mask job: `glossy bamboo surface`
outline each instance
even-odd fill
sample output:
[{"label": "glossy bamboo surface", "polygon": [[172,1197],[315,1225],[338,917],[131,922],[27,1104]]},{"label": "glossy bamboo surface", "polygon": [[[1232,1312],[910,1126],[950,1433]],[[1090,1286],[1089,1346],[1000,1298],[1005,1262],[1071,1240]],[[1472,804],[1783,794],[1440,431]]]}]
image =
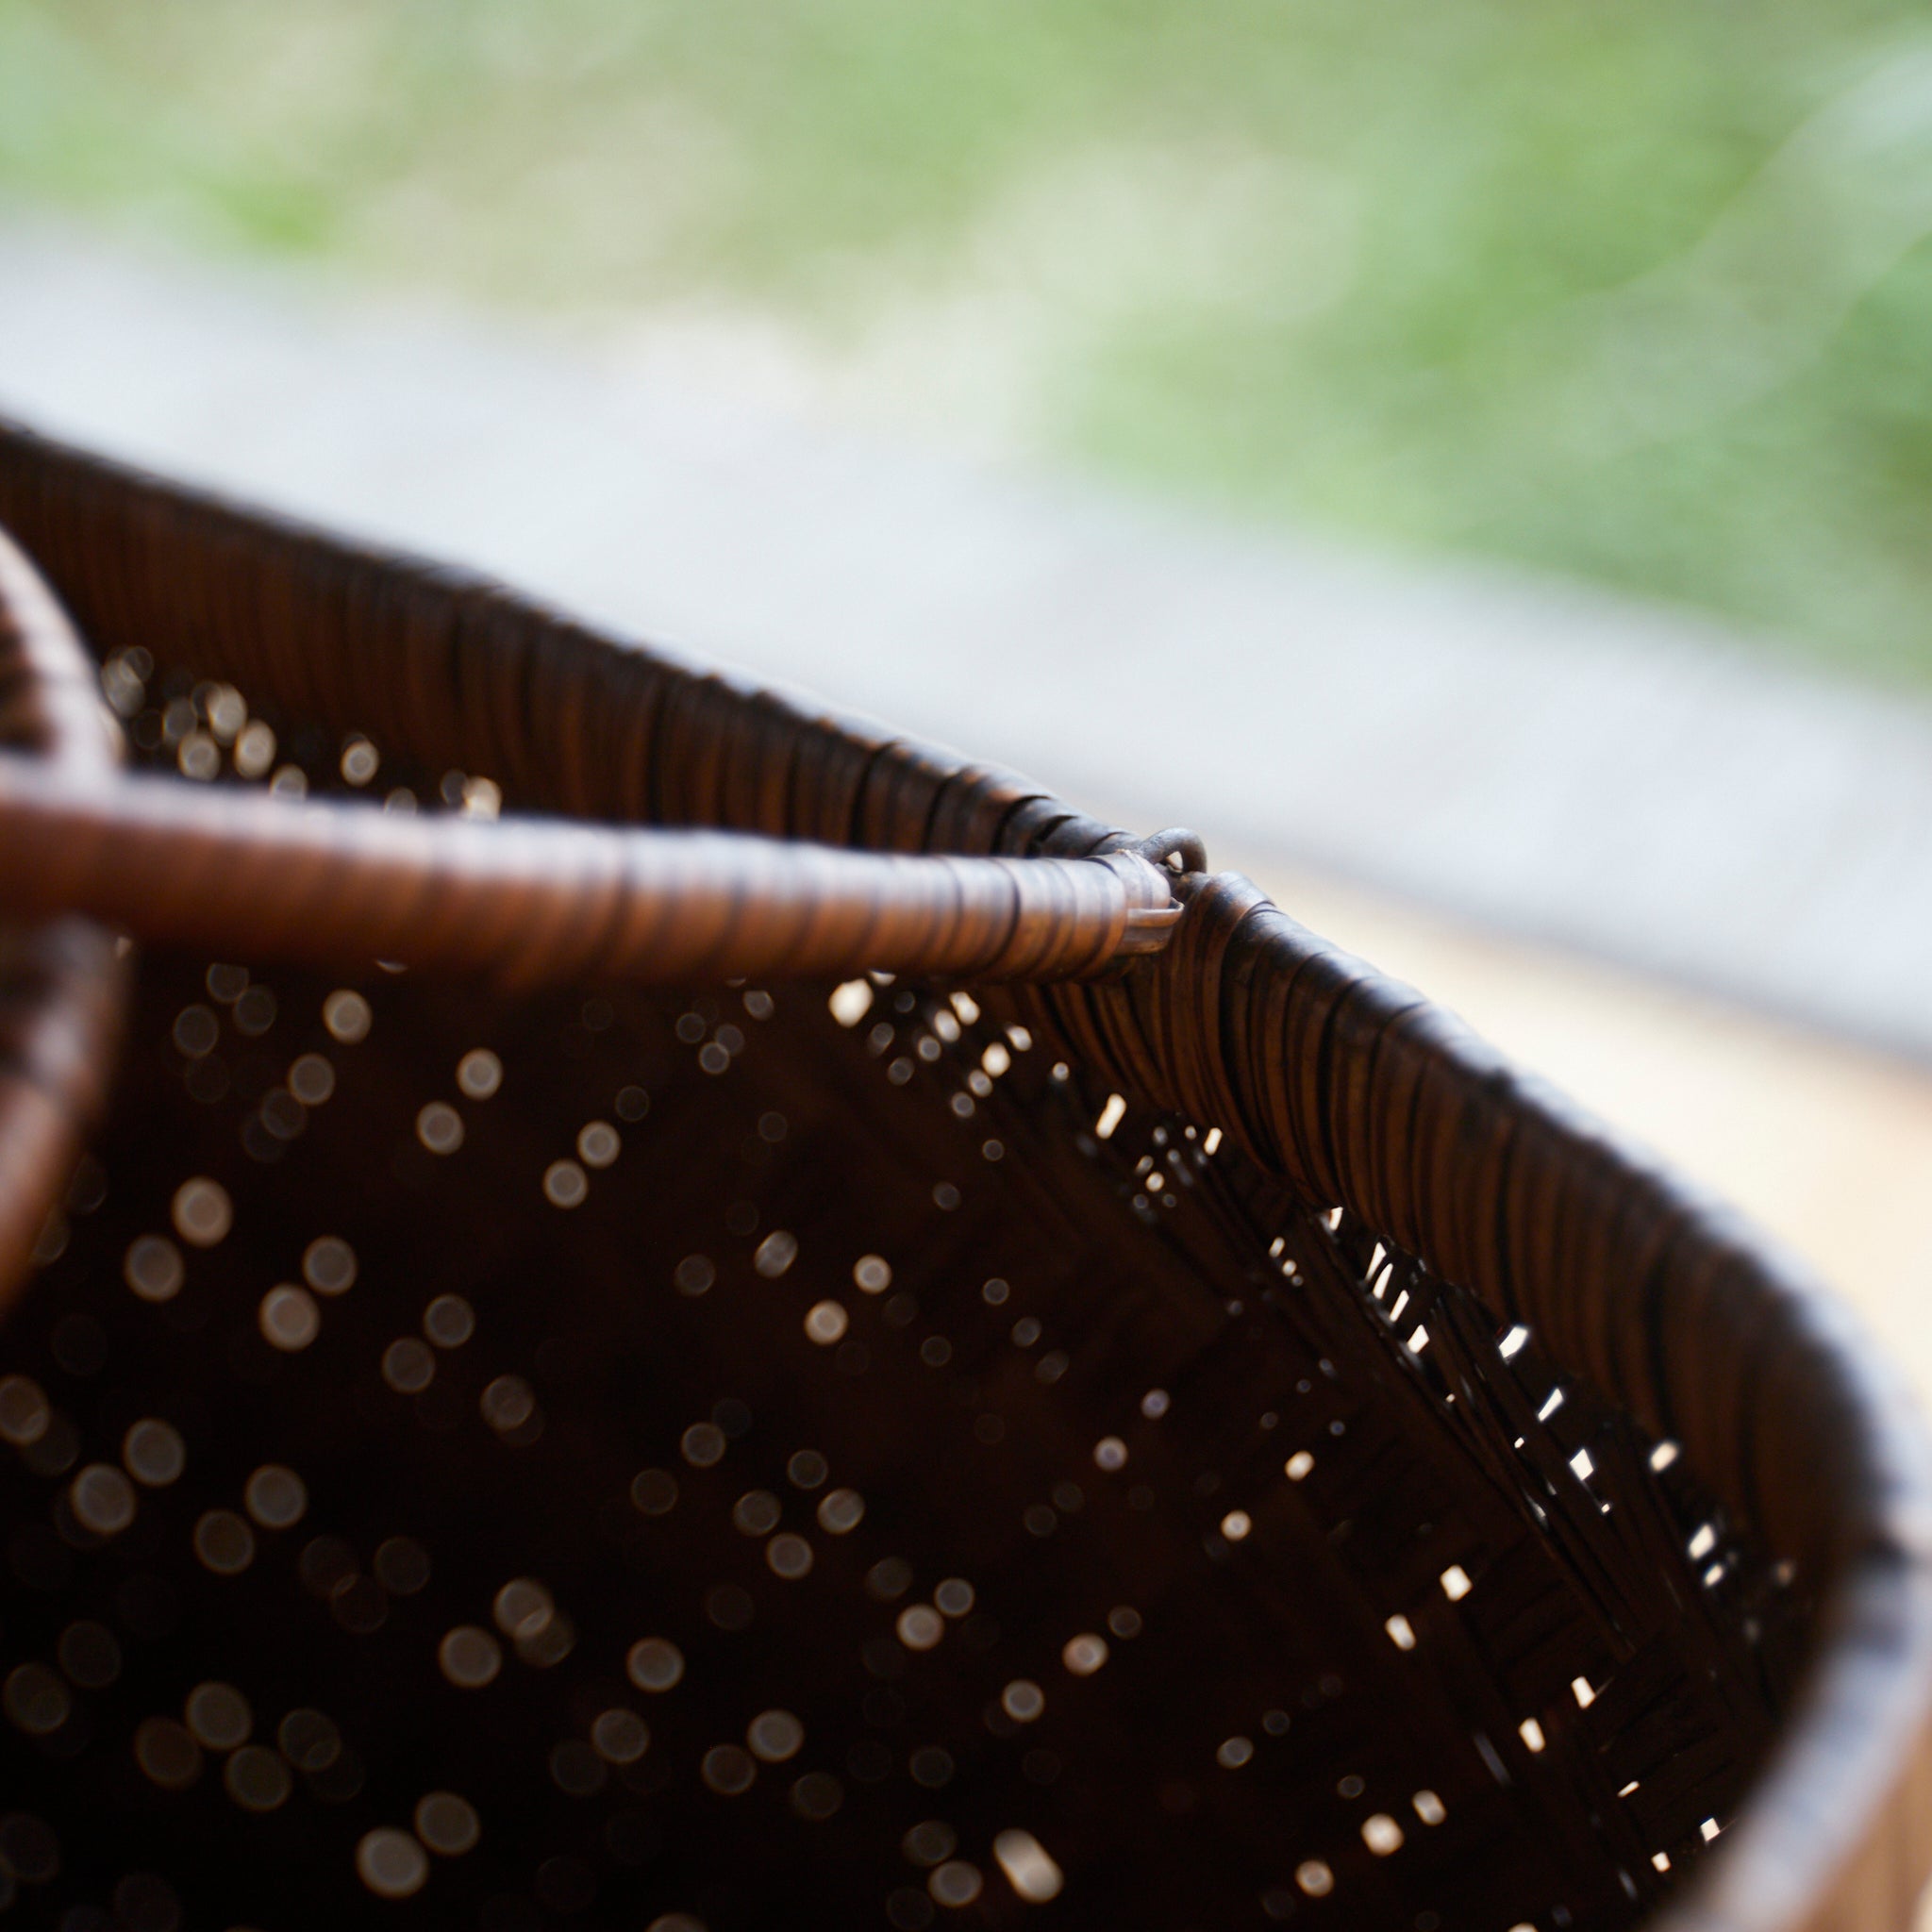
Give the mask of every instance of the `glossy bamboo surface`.
[{"label": "glossy bamboo surface", "polygon": [[1158,945],[1178,915],[1162,871],[1131,851],[1071,861],[873,854],[725,833],[604,827],[556,820],[407,816],[358,804],[284,802],[258,791],[214,790],[165,779],[106,778],[12,755],[0,758],[0,909],[29,917],[83,912],[143,941],[242,957],[355,966],[375,959],[437,970],[482,973],[515,986],[605,978],[654,981],[845,974],[868,968],[982,980],[1080,977]]}]

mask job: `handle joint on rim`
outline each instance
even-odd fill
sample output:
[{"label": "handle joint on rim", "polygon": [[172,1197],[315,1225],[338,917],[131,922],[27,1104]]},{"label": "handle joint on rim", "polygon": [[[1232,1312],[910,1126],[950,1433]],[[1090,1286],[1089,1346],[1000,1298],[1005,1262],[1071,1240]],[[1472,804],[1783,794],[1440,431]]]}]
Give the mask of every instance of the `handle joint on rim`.
[{"label": "handle joint on rim", "polygon": [[1157,832],[1124,848],[1163,872],[1180,875],[1207,873],[1208,866],[1204,841],[1199,835],[1185,827],[1169,827]]},{"label": "handle joint on rim", "polygon": [[1165,947],[1185,908],[1172,890],[1179,874],[1206,869],[1205,848],[1197,836],[1182,830],[1167,830],[1108,854],[1103,860],[1127,885],[1125,924],[1114,956],[1118,958],[1158,952]]}]

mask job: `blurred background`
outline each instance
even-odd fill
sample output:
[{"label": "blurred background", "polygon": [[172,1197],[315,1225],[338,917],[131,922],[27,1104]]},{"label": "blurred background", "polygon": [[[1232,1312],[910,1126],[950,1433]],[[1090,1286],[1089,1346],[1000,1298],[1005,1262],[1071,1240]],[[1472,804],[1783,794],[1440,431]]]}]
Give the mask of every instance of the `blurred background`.
[{"label": "blurred background", "polygon": [[481,565],[592,613],[1013,764],[1125,824],[1190,824],[1305,920],[1406,976],[1774,1228],[1861,1305],[1925,1390],[1932,1378],[1932,25],[1904,0],[0,0],[0,411],[258,498]]}]

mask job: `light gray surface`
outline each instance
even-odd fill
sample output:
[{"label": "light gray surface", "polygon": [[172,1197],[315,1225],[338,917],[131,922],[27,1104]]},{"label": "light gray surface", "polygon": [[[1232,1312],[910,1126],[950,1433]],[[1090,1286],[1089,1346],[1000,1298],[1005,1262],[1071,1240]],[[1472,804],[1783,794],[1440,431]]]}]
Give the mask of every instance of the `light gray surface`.
[{"label": "light gray surface", "polygon": [[1408,566],[1203,524],[1068,483],[1003,475],[765,413],[465,318],[339,299],[312,289],[182,264],[17,219],[0,223],[0,412],[302,513],[481,566],[587,612],[1013,765],[1146,828],[1185,822],[1220,845],[1315,863],[1473,917],[1707,985],[1813,1022],[1932,1057],[1932,708],[1793,671],[1683,615],[1543,583]]}]

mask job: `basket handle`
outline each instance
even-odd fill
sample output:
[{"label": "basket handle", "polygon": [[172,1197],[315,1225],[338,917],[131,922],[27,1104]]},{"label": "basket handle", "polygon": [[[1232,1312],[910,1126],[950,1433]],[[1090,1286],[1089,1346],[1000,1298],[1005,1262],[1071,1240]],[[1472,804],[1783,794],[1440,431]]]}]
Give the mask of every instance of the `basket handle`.
[{"label": "basket handle", "polygon": [[1126,957],[1160,949],[1182,910],[1168,889],[1173,874],[1132,850],[1080,860],[880,854],[730,833],[613,827],[539,818],[417,817],[343,802],[290,803],[253,790],[70,769],[53,760],[0,754],[0,911],[37,918],[80,911],[143,941],[238,957],[331,965],[376,960],[485,974],[521,987],[600,977],[658,981],[838,974],[871,969],[974,979],[1067,979],[1097,976]]},{"label": "basket handle", "polygon": [[25,555],[0,531],[0,911],[36,919],[80,912],[142,940],[240,957],[333,965],[383,961],[488,974],[520,987],[596,976],[660,980],[841,974],[868,969],[976,979],[1065,979],[1099,976],[1126,957],[1160,949],[1180,914],[1168,882],[1199,842],[1176,832],[1093,859],[1003,858],[882,854],[726,833],[613,827],[559,820],[401,816],[342,802],[296,805],[258,791],[125,774],[93,668],[68,621]]}]

